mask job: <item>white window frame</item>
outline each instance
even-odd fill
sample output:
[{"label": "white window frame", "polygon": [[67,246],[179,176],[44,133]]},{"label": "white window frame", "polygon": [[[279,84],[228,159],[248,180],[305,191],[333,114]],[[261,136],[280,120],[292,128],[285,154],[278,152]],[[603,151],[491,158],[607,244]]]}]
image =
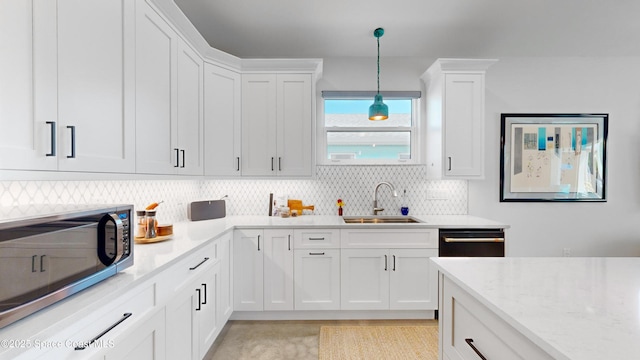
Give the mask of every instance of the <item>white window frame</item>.
[{"label": "white window frame", "polygon": [[[331,96],[324,97],[320,96],[318,103],[318,118],[317,145],[317,163],[320,165],[413,165],[421,163],[420,151],[422,120],[421,111],[421,97],[412,98],[412,123],[411,127],[381,127],[377,128],[367,127],[336,127],[326,128],[325,123],[324,100],[331,99],[369,99],[373,102],[374,91],[368,92],[343,92],[333,91]],[[410,132],[410,146],[412,159],[327,159],[327,132]],[[385,99],[407,99],[407,96],[400,96],[395,92],[381,92]]]}]

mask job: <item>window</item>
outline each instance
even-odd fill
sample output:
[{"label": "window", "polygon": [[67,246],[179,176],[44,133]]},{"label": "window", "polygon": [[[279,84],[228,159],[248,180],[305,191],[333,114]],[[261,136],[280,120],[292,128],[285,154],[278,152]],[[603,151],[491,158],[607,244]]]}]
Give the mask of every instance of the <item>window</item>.
[{"label": "window", "polygon": [[324,102],[323,141],[323,159],[320,163],[331,164],[404,164],[417,162],[416,155],[418,132],[417,115],[419,92],[383,93],[385,103],[389,108],[389,119],[382,121],[368,121],[368,108],[373,102],[374,92],[323,92]]}]

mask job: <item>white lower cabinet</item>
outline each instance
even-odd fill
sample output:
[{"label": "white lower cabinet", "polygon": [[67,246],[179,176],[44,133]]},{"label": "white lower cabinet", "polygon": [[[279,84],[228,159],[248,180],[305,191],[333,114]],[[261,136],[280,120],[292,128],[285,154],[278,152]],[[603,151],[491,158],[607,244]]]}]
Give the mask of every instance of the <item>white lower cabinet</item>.
[{"label": "white lower cabinet", "polygon": [[233,272],[234,306],[234,311],[263,311],[263,264],[264,242],[264,233],[262,229],[257,230],[249,229],[234,230]]},{"label": "white lower cabinet", "polygon": [[[341,310],[437,310],[437,272],[430,263],[429,258],[438,256],[437,243],[437,229],[391,230],[351,229],[341,231],[342,248],[341,253]],[[384,245],[396,244],[402,248],[388,248]]]},{"label": "white lower cabinet", "polygon": [[234,311],[290,310],[294,309],[293,280],[293,231],[289,229],[267,229],[263,230],[236,230],[234,237]]},{"label": "white lower cabinet", "polygon": [[537,360],[549,360],[553,358],[508,324],[501,319],[472,296],[443,275],[441,279],[442,285],[440,319],[439,324],[440,342],[439,346],[441,359],[458,360],[474,360],[482,358],[497,360],[512,360],[516,359]]},{"label": "white lower cabinet", "polygon": [[216,240],[174,267],[164,280],[171,284],[181,284],[173,293],[166,306],[167,316],[167,337],[172,340],[166,344],[167,358],[172,359],[202,359],[225,324],[218,319],[220,312],[218,290],[221,290],[221,281],[220,277],[222,260],[221,254],[217,251],[224,241]]},{"label": "white lower cabinet", "polygon": [[167,339],[165,332],[165,313],[164,309],[160,309],[147,320],[131,330],[112,350],[108,351],[104,357],[100,356],[99,359],[110,360],[158,360],[171,359],[166,356],[164,345]]},{"label": "white lower cabinet", "polygon": [[293,231],[289,229],[264,229],[265,240],[264,249],[264,310],[293,310],[294,306],[294,280]]},{"label": "white lower cabinet", "polygon": [[340,249],[295,249],[294,254],[295,310],[340,310]]}]

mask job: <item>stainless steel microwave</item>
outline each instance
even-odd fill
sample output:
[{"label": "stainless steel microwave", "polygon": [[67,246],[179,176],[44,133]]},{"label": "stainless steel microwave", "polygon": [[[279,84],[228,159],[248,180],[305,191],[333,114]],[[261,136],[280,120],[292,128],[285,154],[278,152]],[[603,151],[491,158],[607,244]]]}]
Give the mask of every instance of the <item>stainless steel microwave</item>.
[{"label": "stainless steel microwave", "polygon": [[81,205],[55,205],[0,208],[0,329],[37,311],[112,276],[133,264],[133,243],[130,228],[133,211],[133,205],[115,205],[103,206]]}]

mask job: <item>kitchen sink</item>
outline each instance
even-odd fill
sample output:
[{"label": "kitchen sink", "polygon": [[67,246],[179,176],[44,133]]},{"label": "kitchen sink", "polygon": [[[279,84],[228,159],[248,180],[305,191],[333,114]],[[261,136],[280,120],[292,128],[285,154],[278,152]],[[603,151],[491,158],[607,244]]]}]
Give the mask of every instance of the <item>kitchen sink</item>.
[{"label": "kitchen sink", "polygon": [[344,216],[343,219],[345,223],[350,224],[397,224],[418,223],[423,222],[413,217],[405,216]]}]

